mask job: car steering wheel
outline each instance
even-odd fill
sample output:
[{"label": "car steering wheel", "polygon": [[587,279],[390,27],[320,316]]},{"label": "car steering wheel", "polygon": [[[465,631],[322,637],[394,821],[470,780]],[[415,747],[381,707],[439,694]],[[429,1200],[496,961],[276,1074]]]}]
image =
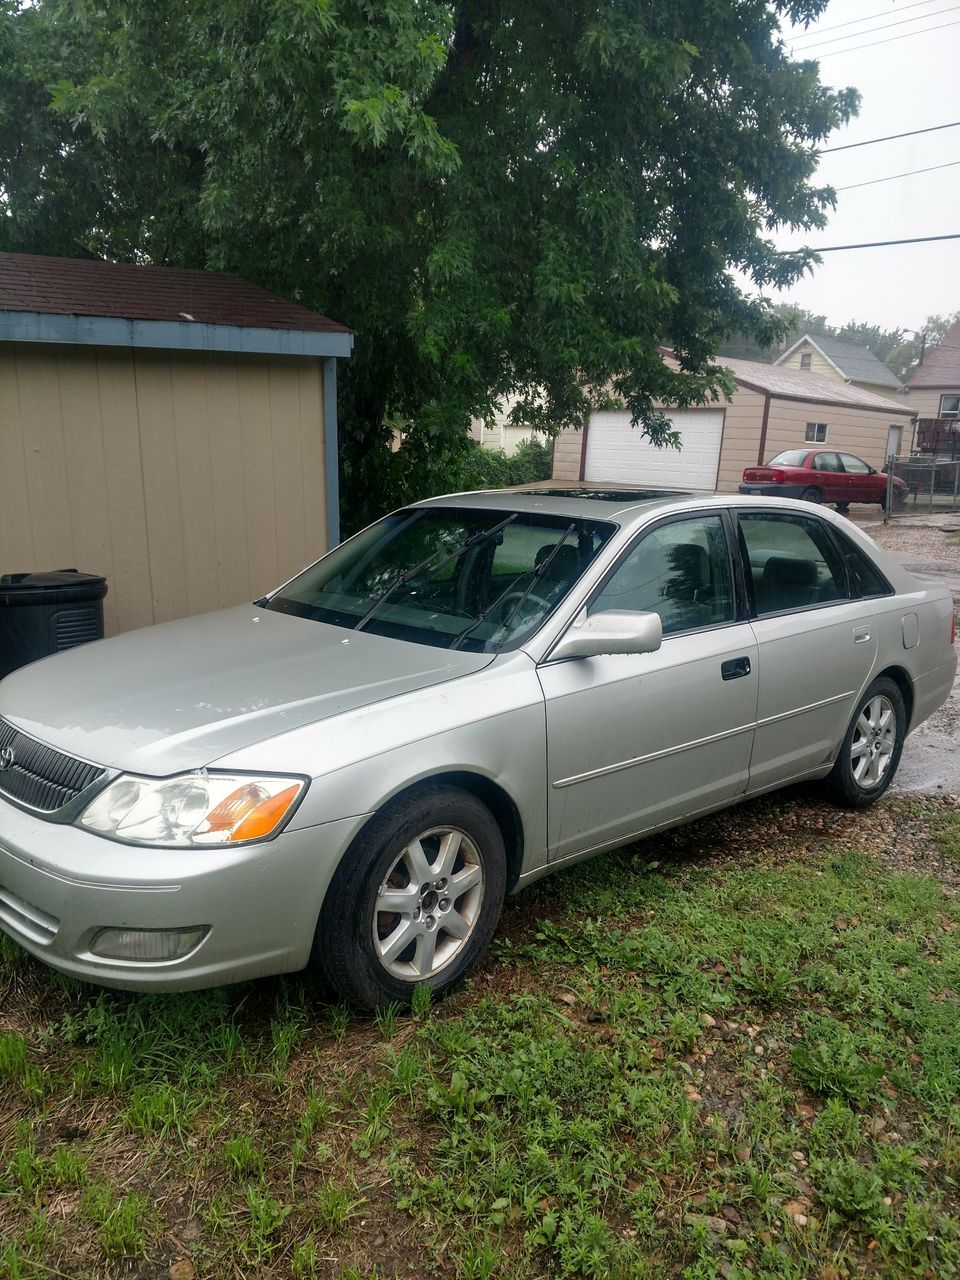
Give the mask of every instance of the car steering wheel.
[{"label": "car steering wheel", "polygon": [[511,609],[521,601],[526,605],[531,604],[537,605],[548,611],[551,606],[551,602],[535,593],[522,590],[514,590],[505,596],[498,607],[498,613],[502,625],[510,615]]}]

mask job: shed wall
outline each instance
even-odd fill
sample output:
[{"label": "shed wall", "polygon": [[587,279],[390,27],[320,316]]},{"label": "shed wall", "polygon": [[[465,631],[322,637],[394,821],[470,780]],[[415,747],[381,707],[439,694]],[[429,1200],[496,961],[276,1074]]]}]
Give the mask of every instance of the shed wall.
[{"label": "shed wall", "polygon": [[105,622],[107,634],[250,601],[281,582],[326,550],[323,379],[320,361],[208,353],[168,352],[7,344],[0,351],[0,572],[74,567],[108,577]]},{"label": "shed wall", "polygon": [[910,413],[892,404],[890,414],[879,410],[784,400],[773,396],[769,416],[767,438],[764,453],[767,461],[783,449],[805,447],[805,427],[808,422],[822,422],[827,424],[827,434],[823,449],[850,451],[879,469],[884,463],[889,425],[903,426],[908,437]]}]

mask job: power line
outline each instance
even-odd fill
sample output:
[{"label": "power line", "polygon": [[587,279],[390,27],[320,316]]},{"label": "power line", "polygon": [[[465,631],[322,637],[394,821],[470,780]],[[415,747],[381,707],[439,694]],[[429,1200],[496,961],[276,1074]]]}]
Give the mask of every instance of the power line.
[{"label": "power line", "polygon": [[957,121],[882,137],[861,142],[833,147],[820,150],[818,154],[823,155],[847,150],[926,133],[960,126],[960,121]]},{"label": "power line", "polygon": [[883,40],[855,46],[842,50],[834,50],[822,55],[814,55],[814,60],[822,60],[829,57],[857,51],[864,49],[902,40],[921,34],[931,33],[959,24],[960,19],[953,22],[939,25],[934,27],[908,33],[902,33],[895,37],[889,37]]},{"label": "power line", "polygon": [[951,162],[897,174],[887,176],[841,187],[834,189],[838,192],[849,190],[907,177],[960,165],[960,159]]},{"label": "power line", "polygon": [[[960,233],[950,233],[952,234],[875,242],[868,242],[834,246],[808,247],[810,251],[820,254],[824,253],[878,247],[885,247],[929,242],[933,241],[960,240]],[[791,254],[804,251],[802,249],[778,250],[778,254]]]},{"label": "power line", "polygon": [[[904,12],[916,7],[920,7],[935,2],[935,0],[915,0],[912,4],[901,6],[897,11],[889,10],[860,18],[822,28],[814,32],[807,32],[795,38],[799,40],[806,40],[812,38],[815,42],[822,33],[839,29],[871,21],[877,18],[887,18],[893,16],[893,12]],[[858,34],[868,34],[864,32]]]},{"label": "power line", "polygon": [[817,40],[811,45],[804,45],[800,51],[807,54],[812,49],[838,43],[850,39],[855,39],[863,36],[881,33],[885,30],[891,29],[914,22],[956,11],[958,5],[952,5],[947,8],[882,25],[870,30],[851,33],[844,36],[834,37],[824,41]]}]

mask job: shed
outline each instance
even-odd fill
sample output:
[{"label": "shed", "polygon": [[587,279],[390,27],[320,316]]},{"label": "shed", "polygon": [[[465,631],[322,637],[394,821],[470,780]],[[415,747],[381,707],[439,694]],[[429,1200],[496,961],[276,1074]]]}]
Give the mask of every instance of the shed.
[{"label": "shed", "polygon": [[737,388],[727,403],[680,410],[661,407],[681,436],[682,449],[657,448],[632,424],[627,410],[594,412],[583,431],[564,430],[555,444],[553,474],[555,480],[657,485],[666,488],[736,492],[743,469],[769,459],[783,449],[816,443],[857,454],[876,467],[882,466],[892,441],[908,433],[913,410],[906,404],[815,373],[725,357],[721,363],[733,373]]},{"label": "shed", "polygon": [[106,575],[105,628],[111,633],[249,601],[277,585],[338,542],[336,368],[353,348],[348,328],[231,274],[0,252],[0,571],[78,568]]}]

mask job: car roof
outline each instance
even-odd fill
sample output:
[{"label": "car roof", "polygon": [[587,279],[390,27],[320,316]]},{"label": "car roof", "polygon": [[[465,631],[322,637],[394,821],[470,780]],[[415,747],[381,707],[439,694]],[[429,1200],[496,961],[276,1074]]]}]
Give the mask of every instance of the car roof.
[{"label": "car roof", "polygon": [[645,488],[621,488],[601,486],[585,486],[581,488],[517,488],[456,493],[435,497],[413,505],[420,506],[452,506],[516,511],[622,522],[631,516],[649,513],[659,508],[667,509],[688,503],[695,499],[707,499],[710,495],[686,491]]}]

